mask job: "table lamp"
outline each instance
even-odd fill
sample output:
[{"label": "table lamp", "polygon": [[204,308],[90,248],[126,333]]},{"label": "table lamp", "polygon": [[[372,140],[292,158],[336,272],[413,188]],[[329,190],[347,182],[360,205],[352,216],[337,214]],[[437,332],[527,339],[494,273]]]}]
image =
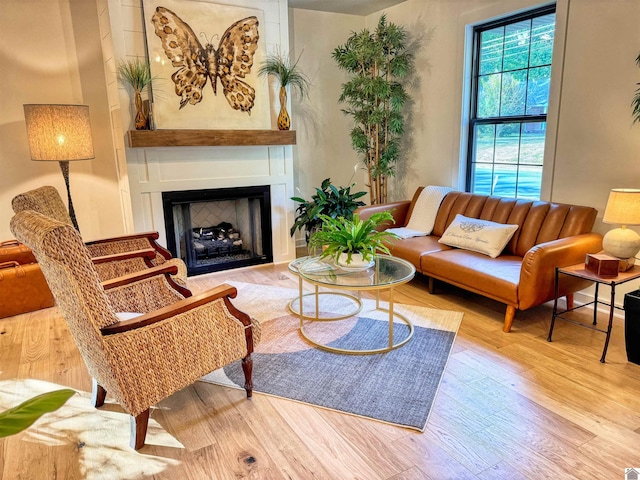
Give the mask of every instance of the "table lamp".
[{"label": "table lamp", "polygon": [[71,197],[69,179],[69,161],[95,159],[92,138],[88,105],[33,104],[25,104],[24,109],[31,159],[35,161],[58,161],[64,178],[68,196],[69,215],[75,228],[79,230]]},{"label": "table lamp", "polygon": [[635,260],[635,256],[640,250],[640,235],[626,226],[630,225],[640,225],[640,189],[612,189],[610,193],[604,215],[603,222],[609,224],[620,224],[621,228],[616,228],[606,233],[603,239],[603,248],[606,254],[616,257],[621,260],[621,270],[625,270],[633,266]]}]

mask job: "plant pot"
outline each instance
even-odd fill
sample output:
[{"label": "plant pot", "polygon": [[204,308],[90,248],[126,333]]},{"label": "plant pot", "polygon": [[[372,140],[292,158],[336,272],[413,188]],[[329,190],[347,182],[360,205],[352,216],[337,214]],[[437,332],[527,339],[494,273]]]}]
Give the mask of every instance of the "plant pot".
[{"label": "plant pot", "polygon": [[360,253],[355,252],[351,254],[351,260],[348,264],[348,254],[344,253],[340,254],[336,262],[339,266],[349,268],[357,268],[366,269],[374,264],[374,260],[364,260]]}]

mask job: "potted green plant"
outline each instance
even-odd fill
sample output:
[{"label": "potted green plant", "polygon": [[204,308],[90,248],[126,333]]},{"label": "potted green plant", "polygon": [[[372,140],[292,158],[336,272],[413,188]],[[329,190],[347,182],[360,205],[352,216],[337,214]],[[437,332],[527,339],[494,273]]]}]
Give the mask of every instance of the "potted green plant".
[{"label": "potted green plant", "polygon": [[134,122],[136,129],[143,130],[148,128],[148,120],[143,110],[142,98],[141,94],[142,90],[152,83],[154,77],[151,75],[150,66],[147,61],[136,58],[135,60],[131,60],[120,62],[117,68],[117,76],[118,80],[128,85],[133,89],[135,97],[136,114]]},{"label": "potted green plant", "polygon": [[296,230],[300,230],[305,229],[305,236],[308,244],[310,236],[321,224],[320,215],[325,215],[334,218],[342,217],[346,218],[350,218],[358,207],[366,204],[358,199],[367,194],[363,191],[359,192],[351,192],[351,188],[355,186],[355,182],[346,187],[337,187],[331,184],[330,178],[326,178],[322,183],[320,188],[316,188],[316,192],[309,201],[301,197],[292,197],[291,199],[300,203],[296,210],[296,215],[294,223],[290,230],[291,237],[295,234]]},{"label": "potted green plant", "polygon": [[298,64],[300,56],[293,64],[289,57],[278,52],[274,54],[268,55],[258,71],[259,76],[269,75],[273,76],[279,81],[280,85],[279,97],[280,103],[280,110],[277,123],[280,130],[290,130],[290,118],[287,112],[286,107],[287,96],[286,87],[295,88],[303,98],[307,95],[309,87],[309,79],[304,73],[300,71]]},{"label": "potted green plant", "polygon": [[404,131],[404,121],[403,108],[409,97],[400,81],[408,76],[413,70],[413,57],[409,50],[406,28],[387,22],[385,15],[382,15],[374,32],[367,29],[352,34],[344,44],[334,49],[333,56],[339,67],[351,75],[350,80],[343,84],[339,102],[347,105],[343,113],[352,116],[355,124],[351,132],[351,139],[354,150],[363,155],[363,161],[368,173],[368,182],[371,204],[381,204],[387,202],[387,177],[395,175],[396,164],[400,157],[400,141]]},{"label": "potted green plant", "polygon": [[393,217],[389,211],[375,213],[365,220],[360,219],[357,213],[350,219],[342,217],[335,218],[325,215],[318,215],[323,225],[310,238],[310,248],[322,249],[321,258],[332,257],[339,266],[356,267],[366,267],[372,265],[374,255],[378,253],[391,254],[385,242],[399,237],[395,234],[385,231],[377,231],[376,228],[384,222],[394,222]]}]

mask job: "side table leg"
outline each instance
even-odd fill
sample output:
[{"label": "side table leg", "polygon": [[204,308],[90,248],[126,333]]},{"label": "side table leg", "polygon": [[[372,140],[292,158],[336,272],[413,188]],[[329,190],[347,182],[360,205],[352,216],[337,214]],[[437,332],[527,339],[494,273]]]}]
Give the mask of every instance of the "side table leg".
[{"label": "side table leg", "polygon": [[547,341],[550,342],[552,341],[552,335],[557,314],[557,310],[559,291],[559,274],[558,269],[556,266],[555,273],[554,299],[554,305],[553,309],[552,318],[549,331]]},{"label": "side table leg", "polygon": [[606,334],[606,338],[603,351],[602,356],[600,360],[601,363],[605,363],[605,359],[607,351],[611,333],[614,314],[615,287],[615,283],[611,283],[611,287],[610,310],[609,315],[609,319],[608,326]]}]

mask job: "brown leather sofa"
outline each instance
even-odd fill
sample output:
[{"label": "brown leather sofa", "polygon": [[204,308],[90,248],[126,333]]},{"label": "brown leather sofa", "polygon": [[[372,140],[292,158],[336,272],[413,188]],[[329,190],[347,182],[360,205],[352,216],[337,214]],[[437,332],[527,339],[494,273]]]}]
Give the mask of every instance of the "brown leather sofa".
[{"label": "brown leather sofa", "polygon": [[[584,261],[587,253],[594,253],[602,250],[602,235],[591,232],[597,213],[594,208],[556,203],[496,197],[454,191],[447,194],[439,206],[432,235],[394,240],[390,248],[393,255],[411,262],[418,272],[429,277],[429,289],[432,294],[434,278],[507,304],[503,332],[510,332],[516,309],[525,310],[554,298],[555,267],[572,265]],[[508,244],[497,258],[458,248],[452,248],[437,242],[457,214],[505,224],[518,224],[518,228]],[[363,219],[378,211],[390,210],[396,222],[394,227],[406,226],[414,205],[423,187],[417,190],[412,200],[362,207],[357,210]],[[560,285],[559,296],[566,296],[568,305],[572,306],[574,293],[589,286],[588,282],[566,276]]]}]

